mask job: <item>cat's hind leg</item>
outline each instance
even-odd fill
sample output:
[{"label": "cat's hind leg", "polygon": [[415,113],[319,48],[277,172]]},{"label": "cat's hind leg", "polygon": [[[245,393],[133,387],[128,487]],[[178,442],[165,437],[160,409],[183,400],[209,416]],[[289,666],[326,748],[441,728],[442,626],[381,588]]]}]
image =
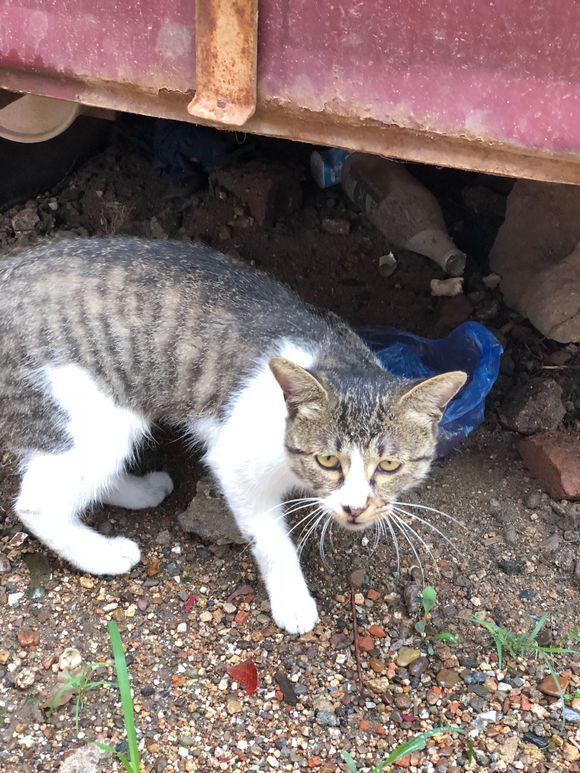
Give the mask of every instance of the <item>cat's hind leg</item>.
[{"label": "cat's hind leg", "polygon": [[32,452],[24,461],[21,488],[15,507],[18,517],[36,537],[66,560],[83,571],[96,574],[119,574],[129,571],[140,559],[139,546],[125,537],[105,537],[81,522],[80,517],[87,505],[100,500],[119,480],[126,460],[130,457],[136,444],[148,431],[147,423],[134,412],[119,406],[99,387],[87,372],[74,364],[45,369],[47,387],[52,399],[68,418],[65,427],[70,446],[58,453]]},{"label": "cat's hind leg", "polygon": [[173,483],[171,477],[164,471],[155,471],[142,476],[138,476],[126,473],[120,476],[101,497],[101,501],[106,504],[134,510],[156,507],[173,491]]}]

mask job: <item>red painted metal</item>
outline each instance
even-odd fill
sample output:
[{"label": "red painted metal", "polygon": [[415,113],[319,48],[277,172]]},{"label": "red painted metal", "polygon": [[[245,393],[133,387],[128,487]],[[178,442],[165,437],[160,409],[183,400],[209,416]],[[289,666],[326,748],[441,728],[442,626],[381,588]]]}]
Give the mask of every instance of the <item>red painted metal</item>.
[{"label": "red painted metal", "polygon": [[[580,2],[573,0],[260,0],[258,44],[258,97],[256,114],[245,126],[252,131],[344,145],[402,157],[531,177],[580,182]],[[108,107],[192,120],[186,111],[195,87],[195,0],[0,0],[0,86]]]}]

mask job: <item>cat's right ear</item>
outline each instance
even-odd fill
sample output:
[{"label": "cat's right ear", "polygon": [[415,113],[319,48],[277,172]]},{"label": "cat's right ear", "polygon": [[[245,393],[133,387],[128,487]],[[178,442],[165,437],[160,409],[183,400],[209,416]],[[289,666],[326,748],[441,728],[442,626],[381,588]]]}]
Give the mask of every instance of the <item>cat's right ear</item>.
[{"label": "cat's right ear", "polygon": [[306,410],[315,408],[316,405],[320,405],[328,400],[328,393],[319,381],[307,370],[287,359],[280,357],[274,357],[269,360],[269,367],[282,390],[288,409],[291,415],[301,408]]}]

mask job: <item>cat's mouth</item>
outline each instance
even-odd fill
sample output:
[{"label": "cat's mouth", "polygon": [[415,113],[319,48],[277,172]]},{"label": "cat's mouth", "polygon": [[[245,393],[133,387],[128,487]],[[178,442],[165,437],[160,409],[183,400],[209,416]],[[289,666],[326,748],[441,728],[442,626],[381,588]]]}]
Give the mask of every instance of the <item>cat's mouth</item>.
[{"label": "cat's mouth", "polygon": [[345,509],[333,513],[335,519],[344,529],[352,531],[362,531],[376,524],[378,518],[384,517],[387,513],[384,507],[381,508],[381,513],[377,512],[377,508],[371,504],[370,506],[358,513],[349,512]]}]

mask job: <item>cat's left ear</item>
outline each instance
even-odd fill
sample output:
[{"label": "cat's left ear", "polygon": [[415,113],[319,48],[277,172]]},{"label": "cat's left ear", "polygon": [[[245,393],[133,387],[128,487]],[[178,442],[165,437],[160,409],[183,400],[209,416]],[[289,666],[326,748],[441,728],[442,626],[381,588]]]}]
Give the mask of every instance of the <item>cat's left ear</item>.
[{"label": "cat's left ear", "polygon": [[269,360],[269,366],[275,378],[282,390],[289,412],[294,413],[300,408],[312,408],[325,402],[328,398],[328,393],[319,381],[308,371],[291,361],[281,357],[275,357]]},{"label": "cat's left ear", "polygon": [[425,380],[414,386],[402,396],[401,403],[413,411],[436,419],[440,418],[446,406],[464,385],[467,380],[467,374],[459,370],[441,374]]}]

